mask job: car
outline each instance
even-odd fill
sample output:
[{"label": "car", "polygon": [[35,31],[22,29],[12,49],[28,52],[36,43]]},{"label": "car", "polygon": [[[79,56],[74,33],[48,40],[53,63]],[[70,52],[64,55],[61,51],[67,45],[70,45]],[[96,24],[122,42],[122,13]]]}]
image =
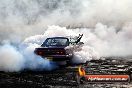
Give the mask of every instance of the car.
[{"label": "car", "polygon": [[66,61],[66,63],[70,63],[72,58],[73,58],[74,54],[74,51],[81,50],[79,49],[82,44],[85,44],[82,42],[80,42],[81,38],[82,38],[83,34],[78,34],[80,35],[75,38],[77,39],[74,39],[70,37],[71,38],[67,37],[55,37],[47,38],[40,47],[36,48],[35,49],[34,51],[36,55],[38,55],[45,59],[46,59],[58,62],[59,61]]}]

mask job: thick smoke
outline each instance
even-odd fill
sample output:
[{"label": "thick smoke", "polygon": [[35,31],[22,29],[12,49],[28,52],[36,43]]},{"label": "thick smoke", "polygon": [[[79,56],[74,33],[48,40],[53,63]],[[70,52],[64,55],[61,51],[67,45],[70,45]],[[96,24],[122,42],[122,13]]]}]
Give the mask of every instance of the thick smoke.
[{"label": "thick smoke", "polygon": [[34,49],[39,46],[36,44],[25,44],[27,43],[17,46],[15,44],[15,46],[8,43],[9,44],[5,44],[1,46],[0,47],[0,58],[1,56],[0,61],[1,59],[0,64],[0,71],[11,71],[9,72],[16,71],[20,71],[25,69],[26,71],[27,69],[34,70],[45,70],[47,71],[52,70],[58,67],[56,63],[48,61],[49,60],[43,59],[40,57],[35,55],[34,53]]},{"label": "thick smoke", "polygon": [[131,18],[132,13],[131,8],[132,1],[130,0],[80,0],[32,0],[0,0],[0,40],[9,39],[13,41],[16,36],[19,39],[23,39],[28,36],[43,33],[44,31],[47,27],[47,25],[53,25],[66,26],[71,28],[78,27],[95,27],[95,25],[99,22],[109,26],[114,26],[118,28],[121,28],[126,24],[132,21],[132,16]]},{"label": "thick smoke", "polygon": [[[84,35],[82,41],[85,43],[80,52],[75,52],[75,62],[82,62],[90,59],[97,58],[103,56],[132,56],[132,29],[131,31],[132,25],[132,13],[131,8],[132,0],[0,0],[0,56],[1,60],[0,65],[0,70],[9,71],[18,71],[25,68],[34,69],[43,69],[48,68],[49,71],[56,65],[33,54],[34,48],[39,46],[47,37],[58,36],[67,36],[72,35],[72,36],[83,33]],[[58,25],[56,26],[48,26],[50,25]]]},{"label": "thick smoke", "polygon": [[79,52],[75,52],[76,56],[74,56],[79,58],[79,61],[85,61],[91,59],[96,59],[100,57],[107,56],[105,57],[112,56],[123,56],[123,57],[127,56],[131,56],[132,54],[132,35],[131,24],[129,25],[124,26],[120,31],[118,31],[113,27],[109,27],[100,23],[99,23],[95,25],[95,28],[84,28],[68,29],[65,27],[53,26],[49,26],[47,30],[43,35],[40,35],[32,36],[26,39],[25,40],[26,43],[32,43],[41,44],[45,39],[45,38],[49,37],[60,36],[69,36],[69,35],[73,36],[77,36],[79,34],[84,34],[84,35],[81,41],[85,42],[84,43],[84,46],[83,46],[81,51]]},{"label": "thick smoke", "polygon": [[6,71],[18,71],[22,69],[23,69],[24,63],[24,61],[25,63],[24,58],[21,54],[21,53],[16,50],[17,49],[11,46],[6,44],[6,45],[1,46],[0,49],[0,58],[1,56],[0,61],[0,70],[3,71],[3,70]]}]

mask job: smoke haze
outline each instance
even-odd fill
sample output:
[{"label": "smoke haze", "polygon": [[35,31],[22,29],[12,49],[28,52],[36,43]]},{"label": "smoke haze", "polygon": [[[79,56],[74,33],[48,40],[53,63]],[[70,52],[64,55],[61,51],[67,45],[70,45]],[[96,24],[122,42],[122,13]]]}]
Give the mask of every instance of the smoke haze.
[{"label": "smoke haze", "polygon": [[132,1],[130,0],[80,0],[31,0],[0,0],[0,40],[8,39],[12,40],[16,37],[20,39],[24,39],[25,37],[37,34],[40,34],[44,32],[47,27],[47,25],[53,25],[66,26],[71,28],[78,27],[95,27],[95,25],[99,22],[105,25],[112,26],[113,26],[119,29],[120,28],[132,21],[132,16],[131,18],[132,13],[131,8]]},{"label": "smoke haze", "polygon": [[83,62],[90,59],[94,58],[98,58],[102,56],[132,56],[132,10],[131,12],[132,4],[132,0],[0,0],[0,61],[1,59],[0,66],[0,70],[9,71],[18,71],[27,68],[32,69],[36,69],[41,67],[41,69],[48,69],[49,70],[56,66],[55,64],[43,59],[40,57],[34,55],[33,52],[34,48],[39,46],[47,37],[58,36],[75,36],[82,33],[84,34],[82,41],[84,42],[84,46],[82,47],[82,51],[74,53],[76,58],[74,62]]}]

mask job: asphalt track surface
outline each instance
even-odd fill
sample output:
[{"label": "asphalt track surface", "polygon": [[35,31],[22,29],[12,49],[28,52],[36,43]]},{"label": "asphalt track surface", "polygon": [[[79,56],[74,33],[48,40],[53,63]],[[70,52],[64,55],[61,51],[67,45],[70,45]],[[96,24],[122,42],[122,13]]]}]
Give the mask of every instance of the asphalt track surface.
[{"label": "asphalt track surface", "polygon": [[0,74],[0,88],[132,88],[132,84],[131,82],[129,83],[125,83],[121,84],[123,83],[109,84],[105,83],[101,84],[92,83],[78,84],[76,78],[77,80],[77,75],[76,77],[77,72],[73,71],[70,71],[66,70],[63,68],[64,69],[59,69],[55,71],[50,72],[40,71],[31,71],[27,70],[19,72],[5,72],[1,71]]}]

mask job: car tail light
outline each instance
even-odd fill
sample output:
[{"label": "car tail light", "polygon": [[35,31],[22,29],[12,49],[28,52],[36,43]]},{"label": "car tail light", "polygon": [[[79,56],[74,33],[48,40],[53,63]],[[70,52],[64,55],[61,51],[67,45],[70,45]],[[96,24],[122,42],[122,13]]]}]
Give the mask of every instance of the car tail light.
[{"label": "car tail light", "polygon": [[58,54],[61,52],[56,52]]},{"label": "car tail light", "polygon": [[58,51],[55,53],[60,54],[64,54],[64,51]]},{"label": "car tail light", "polygon": [[38,51],[38,55],[42,55],[44,53],[42,51]]},{"label": "car tail light", "polygon": [[65,53],[61,51],[60,54],[64,54]]}]

